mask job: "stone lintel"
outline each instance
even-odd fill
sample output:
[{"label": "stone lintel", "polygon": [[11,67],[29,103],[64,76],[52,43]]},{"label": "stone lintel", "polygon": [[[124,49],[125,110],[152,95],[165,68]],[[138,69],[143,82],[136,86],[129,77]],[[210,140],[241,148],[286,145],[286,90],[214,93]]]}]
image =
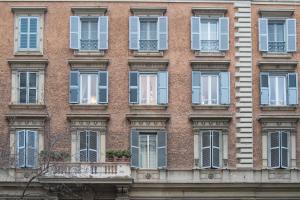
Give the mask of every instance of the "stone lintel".
[{"label": "stone lintel", "polygon": [[130,70],[135,71],[133,70],[142,71],[155,71],[166,70],[168,66],[169,62],[169,60],[167,59],[129,59],[128,62],[130,69]]},{"label": "stone lintel", "polygon": [[190,64],[193,70],[206,70],[213,71],[215,70],[220,71],[227,71],[230,63],[230,60],[192,60],[191,59]]}]

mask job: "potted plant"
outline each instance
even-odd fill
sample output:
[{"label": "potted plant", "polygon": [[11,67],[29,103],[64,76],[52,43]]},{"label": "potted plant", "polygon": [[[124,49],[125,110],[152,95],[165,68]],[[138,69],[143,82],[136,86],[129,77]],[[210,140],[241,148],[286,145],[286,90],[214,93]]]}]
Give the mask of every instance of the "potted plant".
[{"label": "potted plant", "polygon": [[122,153],[122,158],[124,162],[129,162],[131,155],[129,150],[123,150]]},{"label": "potted plant", "polygon": [[114,160],[114,153],[115,155],[114,150],[108,150],[106,153],[106,157],[108,162],[113,162]]}]

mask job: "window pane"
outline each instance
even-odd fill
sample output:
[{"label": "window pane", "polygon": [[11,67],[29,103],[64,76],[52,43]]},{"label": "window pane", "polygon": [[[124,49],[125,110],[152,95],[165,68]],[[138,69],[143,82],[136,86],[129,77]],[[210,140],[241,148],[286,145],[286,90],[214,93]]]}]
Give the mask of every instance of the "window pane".
[{"label": "window pane", "polygon": [[98,103],[97,102],[97,78],[98,78],[96,74],[90,75],[91,78],[90,79],[90,91],[91,97],[90,95],[89,103],[94,104]]},{"label": "window pane", "polygon": [[277,31],[276,29],[277,35],[277,41],[278,41],[281,42],[279,41],[284,41],[284,24],[282,23],[278,23],[277,26]]},{"label": "window pane", "polygon": [[36,103],[36,97],[37,97],[36,93],[36,89],[29,89],[29,103]]},{"label": "window pane", "polygon": [[27,73],[20,73],[20,87],[26,87],[27,85]]},{"label": "window pane", "polygon": [[97,134],[98,133],[94,132],[91,131],[89,135],[89,148],[95,150],[97,149]]},{"label": "window pane", "polygon": [[270,104],[272,105],[276,105],[276,77],[272,76],[270,76]]},{"label": "window pane", "polygon": [[269,23],[268,28],[268,40],[272,42],[273,41],[275,41],[275,25],[273,23]]},{"label": "window pane", "polygon": [[219,133],[215,131],[213,133],[213,146],[218,147],[219,147],[220,143],[219,145]]},{"label": "window pane", "polygon": [[26,18],[21,18],[20,21],[20,31],[23,33],[27,33],[28,31],[28,19]]},{"label": "window pane", "polygon": [[91,31],[90,35],[90,39],[95,40],[97,40],[98,36],[97,37],[98,31],[98,22],[95,20],[94,19],[91,23],[91,30],[89,31]]},{"label": "window pane", "polygon": [[80,150],[85,149],[87,149],[87,143],[86,136],[86,132],[84,131],[85,132],[80,132]]},{"label": "window pane", "polygon": [[211,165],[210,160],[210,156],[211,152],[210,148],[204,148],[206,149],[202,149],[202,166],[205,167],[210,167]]},{"label": "window pane", "polygon": [[211,76],[211,104],[218,104],[218,76]]},{"label": "window pane", "polygon": [[210,20],[210,39],[213,40],[218,40],[218,25],[217,20]]},{"label": "window pane", "polygon": [[92,162],[97,162],[97,152],[92,150],[89,150],[89,160],[87,161]]},{"label": "window pane", "polygon": [[37,48],[37,34],[30,34],[30,39],[29,37],[30,41],[29,44],[29,48]]},{"label": "window pane", "polygon": [[201,22],[201,29],[200,27],[201,33],[201,40],[207,40],[209,39],[208,32],[208,20],[204,19],[202,19]]},{"label": "window pane", "polygon": [[209,147],[210,145],[210,132],[203,132],[202,135],[202,147]]},{"label": "window pane", "polygon": [[202,104],[208,104],[209,95],[208,92],[209,88],[207,87],[209,87],[208,80],[208,76],[202,76],[201,79],[201,86],[202,92],[201,90],[202,100]]},{"label": "window pane", "polygon": [[88,75],[86,74],[82,74],[81,77],[81,103],[85,103],[84,104],[88,103]]},{"label": "window pane", "polygon": [[285,105],[285,77],[278,77],[278,105]]},{"label": "window pane", "polygon": [[288,145],[288,134],[286,132],[282,132],[281,137],[281,145],[282,147],[286,147],[287,149]]},{"label": "window pane", "polygon": [[156,168],[157,166],[157,160],[156,145],[156,135],[149,135],[149,162],[150,162],[149,164],[149,168]]},{"label": "window pane", "polygon": [[147,23],[145,21],[141,21],[140,24],[140,39],[142,40],[146,40],[147,38]]},{"label": "window pane", "polygon": [[155,75],[150,75],[149,78],[149,92],[148,90],[149,96],[149,101],[148,99],[149,104],[156,104],[157,98],[157,76]]},{"label": "window pane", "polygon": [[20,48],[27,48],[28,45],[27,34],[21,34],[20,37]]},{"label": "window pane", "polygon": [[156,40],[157,36],[157,23],[153,21],[149,22],[150,31],[149,29],[150,33],[149,34],[150,38],[148,39],[152,40]]},{"label": "window pane", "polygon": [[36,73],[29,73],[29,87],[36,87],[36,83],[37,79]]},{"label": "window pane", "polygon": [[80,162],[87,162],[87,150],[81,150],[80,153]]},{"label": "window pane", "polygon": [[279,133],[272,133],[271,136],[271,145],[270,143],[272,149],[274,147],[279,147]]},{"label": "window pane", "polygon": [[140,164],[141,168],[145,168],[149,167],[147,165],[148,156],[147,155],[147,135],[140,135]]},{"label": "window pane", "polygon": [[88,21],[86,20],[82,20],[81,27],[81,39],[86,40],[88,39],[89,32],[88,29]]},{"label": "window pane", "polygon": [[30,32],[32,33],[36,33],[37,31],[37,18],[31,18],[30,21]]},{"label": "window pane", "polygon": [[20,97],[20,103],[26,103],[26,89],[20,89],[20,95],[19,93]]}]

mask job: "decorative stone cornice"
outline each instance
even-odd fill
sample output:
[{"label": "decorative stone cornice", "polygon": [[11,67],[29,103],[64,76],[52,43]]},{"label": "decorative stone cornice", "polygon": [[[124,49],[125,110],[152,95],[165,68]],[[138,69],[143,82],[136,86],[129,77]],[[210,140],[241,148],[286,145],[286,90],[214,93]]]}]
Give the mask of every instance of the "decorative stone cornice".
[{"label": "decorative stone cornice", "polygon": [[28,69],[39,70],[45,70],[48,64],[48,59],[9,59],[7,61],[10,66],[12,70]]},{"label": "decorative stone cornice", "polygon": [[71,9],[72,13],[74,13],[76,15],[80,15],[84,14],[85,15],[89,15],[94,14],[99,16],[100,15],[105,15],[105,14],[107,11],[107,7],[72,7]]},{"label": "decorative stone cornice", "polygon": [[141,15],[164,15],[166,13],[167,9],[166,7],[150,7],[147,6],[143,7],[131,7],[130,10],[133,15],[138,15],[136,16]]},{"label": "decorative stone cornice", "polygon": [[69,59],[68,62],[70,65],[72,69],[89,70],[106,70],[109,63],[109,59]]},{"label": "decorative stone cornice", "polygon": [[230,60],[191,60],[190,63],[193,70],[207,70],[212,71],[217,70],[215,71],[226,70],[227,72],[230,62]]},{"label": "decorative stone cornice", "polygon": [[14,13],[27,13],[25,14],[36,13],[43,14],[47,12],[47,7],[39,6],[33,7],[17,6],[13,6],[15,7],[11,7],[11,11]]},{"label": "decorative stone cornice", "polygon": [[106,130],[107,124],[108,121],[110,117],[109,114],[67,114],[67,119],[70,121],[71,125],[70,123],[71,128],[96,128],[102,130]]},{"label": "decorative stone cornice", "polygon": [[231,114],[227,114],[223,113],[225,114],[191,114],[189,117],[189,118],[192,122],[193,129],[195,132],[195,133],[200,130],[207,129],[220,129],[226,131],[227,131],[229,127],[229,123],[232,118],[232,116]]},{"label": "decorative stone cornice", "polygon": [[168,66],[169,62],[169,60],[167,59],[129,59],[128,62],[130,69],[130,70],[145,71],[155,71],[166,70]]},{"label": "decorative stone cornice", "polygon": [[166,124],[170,117],[170,115],[168,114],[126,114],[126,117],[129,121],[132,128],[141,129],[166,129]]},{"label": "decorative stone cornice", "polygon": [[259,118],[260,123],[261,121],[262,131],[265,132],[273,130],[287,130],[296,131],[297,123],[300,117],[298,116],[300,115],[260,115]]},{"label": "decorative stone cornice", "polygon": [[35,114],[23,114],[15,113],[17,114],[11,113],[6,115],[5,115],[7,120],[9,123],[10,128],[39,128],[39,129],[44,127],[46,119],[48,118],[48,115],[46,114],[37,113]]},{"label": "decorative stone cornice", "polygon": [[295,9],[285,8],[262,8],[264,9],[259,9],[258,11],[261,16],[266,17],[290,17],[294,15]]},{"label": "decorative stone cornice", "polygon": [[296,60],[261,60],[262,61],[258,61],[257,65],[258,65],[261,71],[288,71],[295,70],[298,64],[298,61]]},{"label": "decorative stone cornice", "polygon": [[209,14],[217,14],[221,15],[221,14],[223,15],[227,13],[227,8],[219,7],[194,7],[192,8],[192,12],[194,15]]}]

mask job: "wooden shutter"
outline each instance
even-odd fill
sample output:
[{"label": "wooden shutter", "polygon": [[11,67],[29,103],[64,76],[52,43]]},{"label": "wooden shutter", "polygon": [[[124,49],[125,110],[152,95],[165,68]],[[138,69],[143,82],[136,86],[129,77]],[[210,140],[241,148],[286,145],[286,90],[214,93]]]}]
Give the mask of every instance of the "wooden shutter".
[{"label": "wooden shutter", "polygon": [[260,95],[261,105],[268,105],[269,103],[269,74],[267,73],[261,73],[260,76]]},{"label": "wooden shutter", "polygon": [[268,51],[268,19],[264,18],[260,18],[259,21],[259,49],[260,51],[264,51],[264,52]]},{"label": "wooden shutter", "polygon": [[157,157],[158,168],[166,168],[167,166],[167,133],[164,131],[158,131],[157,135],[158,135],[157,149],[158,159]]},{"label": "wooden shutter", "polygon": [[135,16],[130,16],[129,19],[129,49],[134,50],[138,50],[139,48],[140,29],[140,26],[139,17]]},{"label": "wooden shutter", "polygon": [[200,30],[201,26],[201,18],[199,17],[191,17],[191,49],[194,50],[201,50],[200,36],[201,36]]},{"label": "wooden shutter", "polygon": [[288,151],[288,137],[289,139],[288,135],[290,135],[286,132],[282,131],[281,134],[281,139],[280,137],[281,143],[281,167],[284,168],[288,168],[288,165],[289,161],[288,163],[289,158]]},{"label": "wooden shutter", "polygon": [[93,131],[89,131],[88,138],[88,161],[91,162],[97,162],[98,158],[97,151],[98,142],[96,141],[98,141],[97,132]]},{"label": "wooden shutter", "polygon": [[275,168],[279,168],[280,166],[280,133],[278,132],[273,132],[275,133],[270,133],[269,145],[270,151],[270,159],[269,164],[270,162],[270,167]]},{"label": "wooden shutter", "polygon": [[227,17],[220,17],[219,20],[219,50],[221,51],[225,51],[229,50],[229,18]]},{"label": "wooden shutter", "polygon": [[217,131],[212,131],[212,160],[211,158],[212,163],[212,167],[215,168],[220,168],[220,141],[221,143],[220,138],[220,133]]},{"label": "wooden shutter", "polygon": [[138,104],[139,102],[139,72],[135,71],[130,71],[129,74],[129,102],[132,104]]},{"label": "wooden shutter", "polygon": [[166,16],[160,16],[162,17],[158,17],[158,50],[167,50],[168,48],[168,17]]},{"label": "wooden shutter", "polygon": [[88,155],[87,148],[88,150],[88,145],[87,141],[88,143],[87,132],[85,131],[83,131],[79,133],[80,140],[79,145],[79,150],[80,162],[87,162],[88,160]]},{"label": "wooden shutter", "polygon": [[138,168],[139,166],[139,135],[137,131],[135,130],[137,129],[132,129],[131,132],[131,167]]},{"label": "wooden shutter", "polygon": [[103,50],[109,49],[108,48],[108,16],[100,16],[98,19],[98,35],[99,33],[98,40],[98,49]]},{"label": "wooden shutter", "polygon": [[71,71],[70,74],[70,87],[69,85],[70,90],[69,99],[70,103],[74,104],[78,104],[79,102],[80,96],[79,98],[80,94],[80,75],[79,71]]},{"label": "wooden shutter", "polygon": [[201,102],[201,72],[199,71],[192,71],[192,103],[195,104],[200,104]]},{"label": "wooden shutter", "polygon": [[27,132],[26,130],[26,167],[34,167],[36,166],[37,156],[37,135],[36,131],[32,131],[28,130]]},{"label": "wooden shutter", "polygon": [[78,16],[70,16],[70,48],[73,49],[78,49],[80,48],[81,30],[81,26],[80,17]]},{"label": "wooden shutter", "polygon": [[18,157],[17,162],[17,166],[20,167],[25,167],[25,161],[26,157],[25,156],[26,152],[25,147],[26,138],[25,134],[25,130],[22,130],[17,132],[17,155]]},{"label": "wooden shutter", "polygon": [[210,131],[204,131],[202,132],[201,145],[201,163],[203,168],[210,168],[211,166],[211,136]]},{"label": "wooden shutter", "polygon": [[288,73],[288,103],[290,105],[297,105],[298,103],[298,82],[297,73]]},{"label": "wooden shutter", "polygon": [[166,71],[162,71],[158,72],[158,90],[157,92],[158,104],[168,104],[168,72]]},{"label": "wooden shutter", "polygon": [[229,104],[230,102],[230,73],[228,72],[220,72],[219,76],[220,78],[220,104]]},{"label": "wooden shutter", "polygon": [[98,103],[103,104],[109,103],[108,102],[108,72],[106,71],[99,71],[98,74],[98,83],[99,87],[98,94]]},{"label": "wooden shutter", "polygon": [[287,52],[293,52],[297,51],[297,38],[296,23],[296,19],[286,19],[287,35],[286,43],[287,45]]}]

